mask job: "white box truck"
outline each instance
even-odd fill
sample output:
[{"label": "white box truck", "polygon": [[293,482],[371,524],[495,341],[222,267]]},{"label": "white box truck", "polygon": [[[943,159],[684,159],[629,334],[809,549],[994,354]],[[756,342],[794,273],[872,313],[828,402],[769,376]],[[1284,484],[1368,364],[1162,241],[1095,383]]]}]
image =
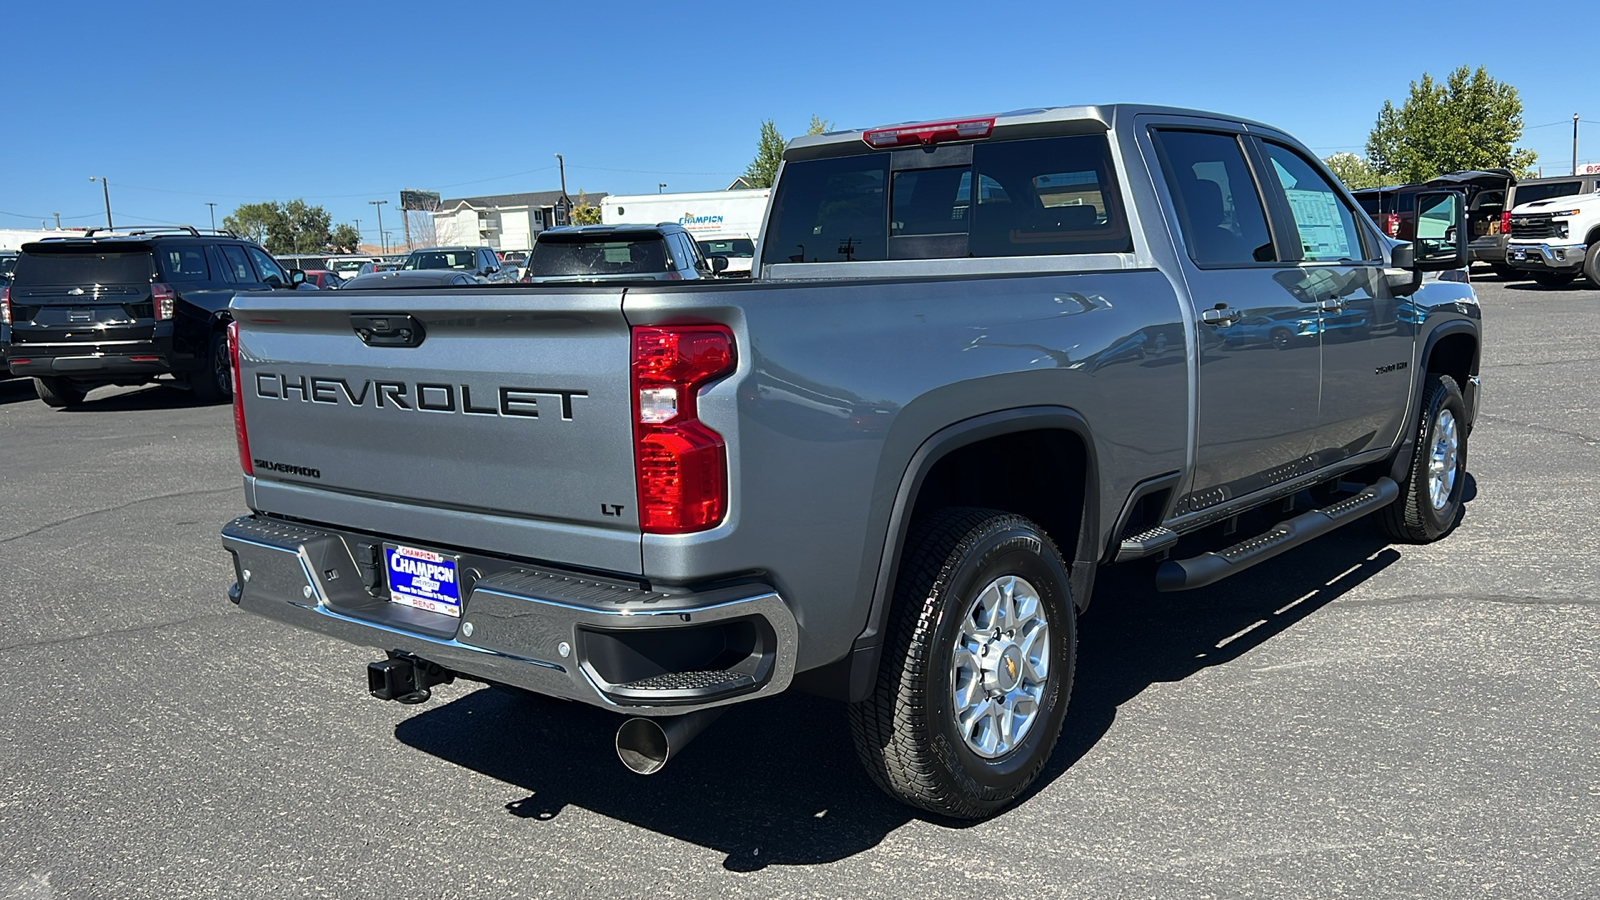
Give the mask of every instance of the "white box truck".
[{"label": "white box truck", "polygon": [[690,232],[707,256],[724,255],[729,261],[728,275],[749,275],[754,257],[754,238],[760,231],[771,193],[771,189],[752,189],[668,194],[612,195],[601,199],[602,224],[678,224]]}]

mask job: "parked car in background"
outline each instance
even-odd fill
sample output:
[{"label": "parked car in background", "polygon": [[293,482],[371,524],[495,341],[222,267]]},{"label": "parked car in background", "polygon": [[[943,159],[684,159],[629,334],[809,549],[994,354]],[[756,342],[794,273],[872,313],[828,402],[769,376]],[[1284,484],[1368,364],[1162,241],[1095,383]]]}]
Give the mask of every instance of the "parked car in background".
[{"label": "parked car in background", "polygon": [[754,241],[746,237],[720,237],[718,238],[700,238],[696,242],[704,255],[708,258],[722,257],[728,260],[728,266],[724,277],[750,277],[754,255]]},{"label": "parked car in background", "polygon": [[1415,197],[1418,193],[1446,188],[1461,191],[1466,198],[1471,261],[1487,263],[1507,275],[1502,232],[1505,228],[1504,213],[1508,195],[1517,184],[1515,177],[1508,169],[1487,169],[1450,173],[1423,183],[1366,189],[1353,192],[1359,204],[1387,236],[1408,241],[1415,239]]},{"label": "parked car in background", "polygon": [[352,256],[332,259],[329,260],[327,268],[335,273],[343,280],[347,280],[356,276],[363,265],[380,261],[378,257],[364,256]]},{"label": "parked car in background", "polygon": [[456,246],[423,248],[411,251],[401,269],[410,270],[447,269],[466,272],[482,283],[507,283],[512,281],[513,268],[504,265],[492,248],[481,246]]},{"label": "parked car in background", "polygon": [[362,263],[352,278],[377,272],[388,272],[400,270],[403,265],[403,259],[393,261],[382,261]]},{"label": "parked car in background", "polygon": [[261,247],[244,239],[181,227],[98,234],[104,229],[90,229],[83,236],[24,244],[4,299],[0,319],[11,324],[8,366],[13,375],[33,377],[39,398],[52,407],[69,407],[81,402],[89,390],[102,385],[133,385],[171,378],[206,402],[226,401],[232,393],[225,329],[231,318],[229,303],[240,293],[304,285],[304,272],[285,269]]},{"label": "parked car in background", "polygon": [[511,250],[507,251],[499,251],[499,256],[503,264],[514,269],[514,280],[520,281],[525,274],[527,261],[532,250]]},{"label": "parked car in background", "polygon": [[1519,271],[1529,275],[1539,284],[1553,287],[1567,284],[1582,275],[1595,287],[1600,287],[1600,194],[1590,193],[1577,196],[1560,196],[1517,205],[1510,215],[1511,233],[1507,243],[1507,263]]},{"label": "parked car in background", "polygon": [[465,272],[449,269],[426,269],[422,270],[393,270],[359,275],[344,284],[340,290],[347,291],[425,287],[470,286],[479,283],[473,276]]},{"label": "parked car in background", "polygon": [[331,290],[338,289],[343,282],[342,278],[333,271],[312,269],[314,270],[304,270],[306,278],[306,283],[310,284],[321,290]]},{"label": "parked car in background", "polygon": [[[8,290],[11,280],[11,274],[19,254],[14,251],[0,251],[0,291]],[[9,316],[0,321],[0,379],[9,376],[9,370],[6,364],[8,353],[7,347],[9,343]]]},{"label": "parked car in background", "polygon": [[19,255],[17,251],[0,251],[0,286],[8,285],[11,279],[11,275]]},{"label": "parked car in background", "polygon": [[599,225],[559,227],[545,230],[537,235],[523,282],[634,280],[693,280],[707,277],[726,268],[726,261],[708,262],[687,230],[677,224],[655,225]]}]

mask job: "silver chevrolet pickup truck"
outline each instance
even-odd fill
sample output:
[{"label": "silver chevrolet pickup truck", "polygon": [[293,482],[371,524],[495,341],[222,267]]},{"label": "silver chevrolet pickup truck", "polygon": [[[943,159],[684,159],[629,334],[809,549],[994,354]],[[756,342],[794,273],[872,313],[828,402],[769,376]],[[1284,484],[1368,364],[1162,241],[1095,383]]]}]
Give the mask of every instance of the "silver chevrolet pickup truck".
[{"label": "silver chevrolet pickup truck", "polygon": [[1440,234],[1405,245],[1383,237],[1306,147],[1273,127],[1210,113],[1135,105],[1032,110],[808,136],[789,143],[757,250],[755,280],[506,286],[240,295],[230,331],[239,455],[250,514],[222,530],[238,577],[228,596],[244,610],[384,652],[366,673],[374,697],[420,703],[437,684],[461,678],[579,701],[621,713],[617,752],[634,771],[654,772],[727,707],[797,689],[847,702],[858,753],[875,782],[898,800],[951,817],[984,818],[1020,796],[1051,757],[1073,692],[1077,629],[1101,566],[1141,560],[1163,591],[1208,585],[1370,513],[1391,540],[1426,543],[1449,533],[1461,515],[1468,439],[1477,406],[1481,318],[1464,270],[1468,232],[1460,194],[1442,191],[1417,197]]}]

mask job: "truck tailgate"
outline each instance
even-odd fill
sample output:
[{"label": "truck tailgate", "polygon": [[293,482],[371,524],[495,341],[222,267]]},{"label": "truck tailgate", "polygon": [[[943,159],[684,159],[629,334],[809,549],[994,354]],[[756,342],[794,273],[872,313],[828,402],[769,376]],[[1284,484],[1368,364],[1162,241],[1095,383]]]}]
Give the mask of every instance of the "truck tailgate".
[{"label": "truck tailgate", "polygon": [[428,546],[466,547],[625,572],[640,571],[629,376],[630,338],[619,289],[458,289],[418,291],[276,292],[237,299],[241,395],[255,477],[253,506],[262,511],[392,535]]}]

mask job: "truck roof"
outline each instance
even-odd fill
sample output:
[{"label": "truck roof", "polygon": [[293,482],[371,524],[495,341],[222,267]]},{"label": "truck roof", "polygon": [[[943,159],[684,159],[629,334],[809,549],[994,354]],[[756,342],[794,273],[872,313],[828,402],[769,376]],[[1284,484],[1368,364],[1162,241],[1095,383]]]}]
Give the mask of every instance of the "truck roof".
[{"label": "truck roof", "polygon": [[1042,133],[1085,132],[1103,132],[1112,129],[1118,117],[1148,114],[1210,118],[1278,131],[1267,124],[1236,116],[1185,108],[1139,104],[1105,104],[1037,108],[875,125],[867,128],[850,129],[794,138],[786,145],[784,159],[803,159],[836,154],[841,145],[856,145],[863,152],[873,152],[874,148],[865,143],[863,136],[869,131],[928,123],[993,119],[995,131],[1023,131],[1038,127]]}]

